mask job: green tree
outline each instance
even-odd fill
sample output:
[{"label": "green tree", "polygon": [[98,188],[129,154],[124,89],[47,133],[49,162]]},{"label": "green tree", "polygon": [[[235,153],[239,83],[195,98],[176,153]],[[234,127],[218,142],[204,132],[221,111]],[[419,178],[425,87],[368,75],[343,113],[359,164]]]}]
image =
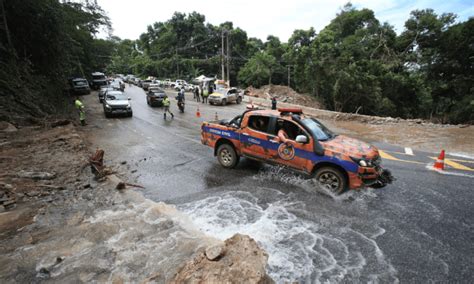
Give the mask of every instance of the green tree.
[{"label": "green tree", "polygon": [[276,61],[274,57],[266,52],[267,51],[263,51],[255,54],[244,66],[240,71],[238,76],[240,81],[246,85],[251,85],[256,87],[260,87],[266,83],[271,84],[271,80],[273,71],[276,65]]}]

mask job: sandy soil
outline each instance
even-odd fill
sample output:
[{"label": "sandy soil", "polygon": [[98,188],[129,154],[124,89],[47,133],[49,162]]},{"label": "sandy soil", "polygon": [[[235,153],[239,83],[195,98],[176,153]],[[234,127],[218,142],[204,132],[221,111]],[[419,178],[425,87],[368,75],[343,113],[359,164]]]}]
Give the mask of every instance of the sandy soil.
[{"label": "sandy soil", "polygon": [[[377,117],[334,112],[320,109],[285,103],[279,103],[277,107],[301,107],[305,113],[313,116],[319,119],[337,132],[365,140],[383,142],[404,147],[411,147],[415,149],[432,152],[438,152],[444,148],[448,153],[474,156],[474,125],[449,125],[435,124],[418,119],[409,120],[387,117]],[[270,101],[266,99],[247,97],[246,101],[252,101],[256,106],[270,107]]]}]

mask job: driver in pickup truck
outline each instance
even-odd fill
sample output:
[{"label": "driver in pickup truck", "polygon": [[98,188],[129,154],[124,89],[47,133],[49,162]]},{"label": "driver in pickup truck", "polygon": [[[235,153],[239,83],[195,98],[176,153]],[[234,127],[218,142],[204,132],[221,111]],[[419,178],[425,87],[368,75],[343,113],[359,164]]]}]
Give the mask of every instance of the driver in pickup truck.
[{"label": "driver in pickup truck", "polygon": [[278,139],[279,139],[281,143],[285,143],[285,144],[290,142],[289,135],[288,135],[286,130],[285,129],[284,121],[280,120],[278,120],[277,123],[278,135],[277,133]]}]

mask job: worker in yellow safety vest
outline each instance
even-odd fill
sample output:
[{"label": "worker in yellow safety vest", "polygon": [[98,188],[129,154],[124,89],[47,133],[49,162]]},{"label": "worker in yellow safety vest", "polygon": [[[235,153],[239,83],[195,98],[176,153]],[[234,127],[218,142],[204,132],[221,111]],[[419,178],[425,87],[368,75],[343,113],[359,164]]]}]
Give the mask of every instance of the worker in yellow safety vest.
[{"label": "worker in yellow safety vest", "polygon": [[82,127],[83,126],[87,125],[85,120],[86,118],[84,107],[83,103],[80,101],[79,97],[76,97],[75,103],[75,107],[76,107],[79,113],[79,116]]},{"label": "worker in yellow safety vest", "polygon": [[163,98],[164,114],[164,118],[166,121],[166,114],[167,112],[171,114],[171,117],[174,118],[174,114],[171,112],[170,111],[170,101],[168,97],[169,96],[165,96],[164,100]]}]

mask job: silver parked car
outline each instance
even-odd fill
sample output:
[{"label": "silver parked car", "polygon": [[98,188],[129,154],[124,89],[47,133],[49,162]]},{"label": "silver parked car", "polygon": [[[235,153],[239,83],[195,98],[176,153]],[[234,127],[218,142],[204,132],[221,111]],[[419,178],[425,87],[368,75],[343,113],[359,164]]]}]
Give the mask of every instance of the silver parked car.
[{"label": "silver parked car", "polygon": [[120,91],[108,91],[105,95],[103,102],[104,113],[107,118],[113,115],[125,115],[129,117],[133,116],[132,106],[131,105],[130,98]]}]

